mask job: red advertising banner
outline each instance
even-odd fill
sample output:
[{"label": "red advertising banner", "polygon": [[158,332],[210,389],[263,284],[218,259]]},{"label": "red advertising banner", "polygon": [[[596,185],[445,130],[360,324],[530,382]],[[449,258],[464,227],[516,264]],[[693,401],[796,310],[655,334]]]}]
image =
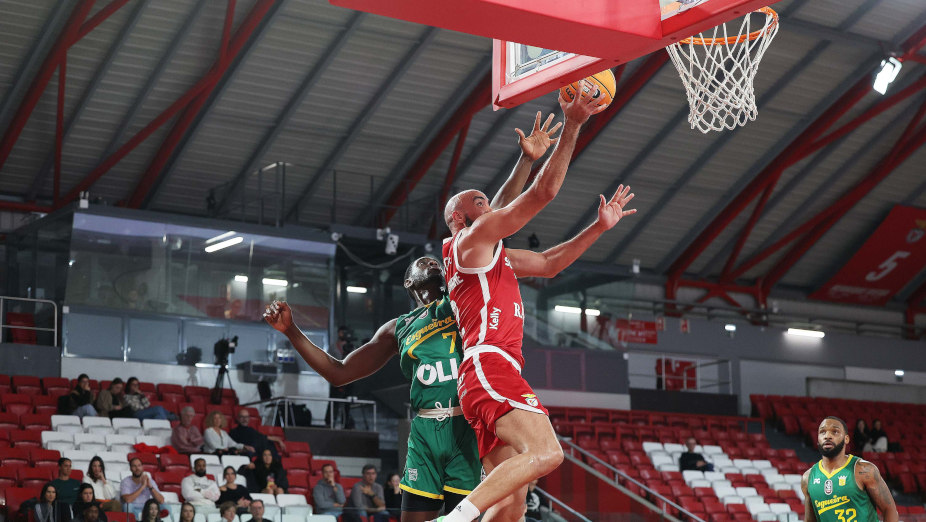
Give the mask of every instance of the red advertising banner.
[{"label": "red advertising banner", "polygon": [[897,205],[860,249],[836,275],[809,297],[815,299],[867,305],[884,305],[918,274],[926,264],[926,209]]},{"label": "red advertising banner", "polygon": [[616,347],[620,347],[629,343],[658,344],[658,329],[656,321],[647,321],[620,319],[613,319],[606,317],[598,317],[593,331],[594,335]]}]

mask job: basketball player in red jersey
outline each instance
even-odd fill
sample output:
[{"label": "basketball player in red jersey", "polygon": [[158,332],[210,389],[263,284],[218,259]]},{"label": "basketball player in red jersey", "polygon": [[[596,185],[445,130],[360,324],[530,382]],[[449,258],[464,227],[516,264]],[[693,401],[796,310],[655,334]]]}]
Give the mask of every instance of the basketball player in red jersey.
[{"label": "basketball player in red jersey", "polygon": [[480,456],[487,475],[486,479],[449,514],[439,520],[445,522],[470,522],[487,510],[492,520],[518,521],[524,514],[527,483],[551,472],[562,462],[563,454],[544,407],[520,374],[524,361],[521,351],[524,311],[516,277],[553,277],[571,264],[605,232],[615,226],[620,219],[636,211],[623,209],[634,196],[622,185],[610,200],[601,195],[596,221],[572,239],[541,253],[504,248],[502,239],[515,234],[555,197],[563,181],[581,126],[597,108],[587,100],[578,98],[571,102],[560,99],[566,122],[556,148],[531,187],[506,207],[494,211],[484,193],[474,190],[461,192],[448,201],[444,216],[453,236],[444,242],[443,253],[450,299],[464,342],[464,361],[460,367],[458,390],[464,413],[476,433]]}]

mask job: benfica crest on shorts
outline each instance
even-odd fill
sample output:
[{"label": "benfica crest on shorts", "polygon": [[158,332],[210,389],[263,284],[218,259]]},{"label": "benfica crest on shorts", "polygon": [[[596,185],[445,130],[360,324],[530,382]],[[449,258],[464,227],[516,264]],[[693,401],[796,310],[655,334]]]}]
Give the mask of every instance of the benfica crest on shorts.
[{"label": "benfica crest on shorts", "polygon": [[533,407],[537,407],[539,404],[535,394],[523,394],[522,396],[527,404]]},{"label": "benfica crest on shorts", "polygon": [[833,481],[829,479],[827,479],[824,483],[824,495],[828,495],[832,494],[833,490]]}]

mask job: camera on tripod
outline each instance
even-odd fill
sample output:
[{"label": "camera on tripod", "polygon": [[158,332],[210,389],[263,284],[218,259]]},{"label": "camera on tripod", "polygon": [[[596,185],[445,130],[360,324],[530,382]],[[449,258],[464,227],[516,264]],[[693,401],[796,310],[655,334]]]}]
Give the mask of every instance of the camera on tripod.
[{"label": "camera on tripod", "polygon": [[235,353],[238,340],[238,335],[230,339],[222,339],[215,343],[214,350],[215,364],[221,367],[229,365],[229,355]]}]

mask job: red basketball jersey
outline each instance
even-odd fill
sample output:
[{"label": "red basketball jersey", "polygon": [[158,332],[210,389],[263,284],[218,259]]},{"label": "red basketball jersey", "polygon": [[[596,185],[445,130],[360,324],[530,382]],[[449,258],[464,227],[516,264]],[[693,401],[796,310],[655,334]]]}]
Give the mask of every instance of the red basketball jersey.
[{"label": "red basketball jersey", "polygon": [[503,243],[499,240],[492,262],[487,266],[478,269],[460,267],[457,251],[457,242],[467,229],[463,229],[452,237],[444,241],[443,252],[448,292],[463,342],[464,350],[477,345],[491,345],[503,350],[513,356],[523,368],[522,344],[524,321],[524,309],[516,276],[507,256]]}]

